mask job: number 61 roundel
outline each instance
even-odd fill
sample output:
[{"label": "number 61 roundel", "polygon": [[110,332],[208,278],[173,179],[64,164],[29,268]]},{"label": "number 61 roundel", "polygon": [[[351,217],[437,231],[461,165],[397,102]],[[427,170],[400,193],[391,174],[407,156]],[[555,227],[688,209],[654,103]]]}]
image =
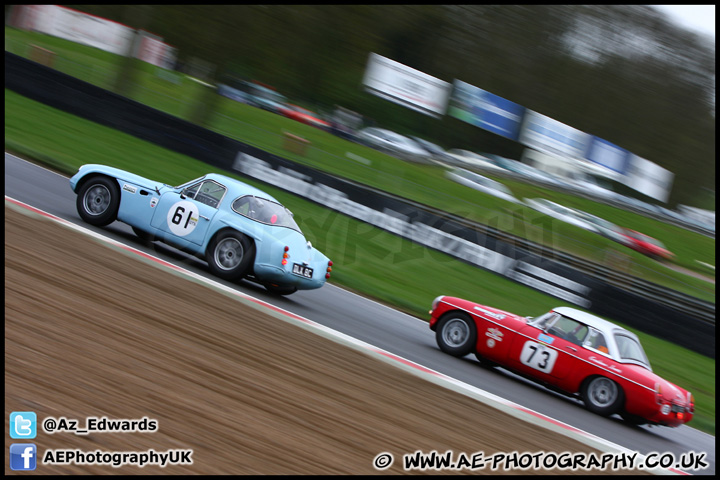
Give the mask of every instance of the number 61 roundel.
[{"label": "number 61 roundel", "polygon": [[552,370],[558,355],[557,351],[543,344],[531,341],[527,341],[523,347],[520,356],[520,362],[532,368],[533,368],[549,374]]},{"label": "number 61 roundel", "polygon": [[198,223],[198,208],[192,203],[188,201],[177,201],[169,210],[167,216],[167,224],[171,232],[178,236],[185,236],[191,233],[196,227]]}]

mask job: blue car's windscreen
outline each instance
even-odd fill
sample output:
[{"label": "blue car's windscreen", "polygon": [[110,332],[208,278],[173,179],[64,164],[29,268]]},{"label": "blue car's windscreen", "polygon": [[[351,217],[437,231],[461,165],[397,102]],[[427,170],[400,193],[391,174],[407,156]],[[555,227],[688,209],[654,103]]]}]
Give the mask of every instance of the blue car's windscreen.
[{"label": "blue car's windscreen", "polygon": [[265,224],[290,228],[302,233],[299,227],[294,220],[291,212],[286,208],[280,204],[261,198],[249,195],[238,198],[233,204],[232,208],[235,212],[252,219]]}]

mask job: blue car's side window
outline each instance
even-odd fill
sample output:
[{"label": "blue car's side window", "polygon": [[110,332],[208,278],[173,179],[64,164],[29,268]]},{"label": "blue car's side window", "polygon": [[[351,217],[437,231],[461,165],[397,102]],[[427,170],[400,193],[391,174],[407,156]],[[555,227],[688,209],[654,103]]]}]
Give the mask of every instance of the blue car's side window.
[{"label": "blue car's side window", "polygon": [[225,187],[211,180],[207,180],[191,186],[183,190],[184,195],[206,205],[217,208],[224,196],[227,190]]},{"label": "blue car's side window", "polygon": [[195,199],[194,198],[200,185],[199,183],[194,185],[193,185],[184,189],[182,193],[184,195],[189,198]]}]

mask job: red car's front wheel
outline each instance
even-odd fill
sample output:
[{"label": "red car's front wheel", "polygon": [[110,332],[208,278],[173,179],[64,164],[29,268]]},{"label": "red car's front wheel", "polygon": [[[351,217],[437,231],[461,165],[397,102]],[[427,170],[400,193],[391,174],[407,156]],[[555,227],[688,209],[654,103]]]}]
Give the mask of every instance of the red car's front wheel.
[{"label": "red car's front wheel", "polygon": [[461,357],[466,355],[474,351],[477,336],[475,323],[467,314],[460,312],[451,312],[442,317],[437,326],[436,331],[436,340],[439,346],[442,351],[451,355]]}]

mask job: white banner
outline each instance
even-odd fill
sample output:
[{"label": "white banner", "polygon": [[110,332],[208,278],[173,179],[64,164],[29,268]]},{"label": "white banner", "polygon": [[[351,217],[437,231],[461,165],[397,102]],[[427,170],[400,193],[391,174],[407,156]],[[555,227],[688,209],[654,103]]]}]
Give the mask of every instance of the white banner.
[{"label": "white banner", "polygon": [[526,146],[542,152],[564,156],[576,159],[584,158],[590,143],[591,137],[590,135],[551,118],[531,110],[526,110],[518,141]]},{"label": "white banner", "polygon": [[137,53],[131,51],[136,33],[135,29],[116,22],[57,5],[17,5],[18,13],[13,12],[13,22],[16,27],[27,30],[31,30],[61,38],[93,47],[116,54],[125,56],[135,53],[136,57],[149,63],[165,68],[173,68],[175,59],[175,49],[162,42],[162,38],[144,32]]},{"label": "white banner", "polygon": [[446,111],[452,87],[450,83],[441,80],[374,53],[371,53],[369,59],[363,83],[370,92],[381,97],[420,112],[433,116],[443,115]]},{"label": "white banner", "polygon": [[628,171],[625,178],[624,183],[628,186],[646,195],[666,203],[670,192],[674,177],[673,173],[650,161],[633,154],[630,159]]},{"label": "white banner", "polygon": [[115,22],[74,10],[56,5],[35,5],[23,7],[23,11],[20,16],[22,28],[36,31],[101,49],[115,54],[126,55],[130,49],[135,31],[131,28]]},{"label": "white banner", "polygon": [[158,37],[153,36],[143,31],[139,31],[142,36],[139,45],[138,50],[135,56],[139,59],[148,63],[167,69],[173,69],[175,62],[175,49],[166,44]]}]

